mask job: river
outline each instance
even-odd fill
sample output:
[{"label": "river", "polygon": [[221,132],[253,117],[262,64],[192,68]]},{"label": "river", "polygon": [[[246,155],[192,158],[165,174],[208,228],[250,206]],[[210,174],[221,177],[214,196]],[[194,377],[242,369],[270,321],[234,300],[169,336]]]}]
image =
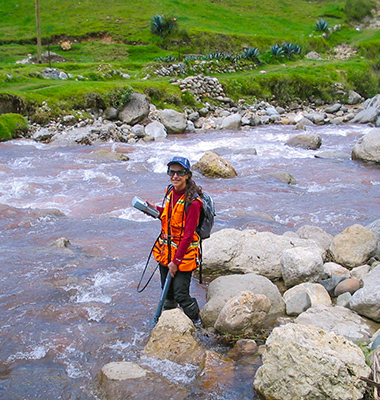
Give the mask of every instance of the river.
[{"label": "river", "polygon": [[[320,134],[323,144],[319,151],[297,149],[283,145],[289,137],[298,133],[289,126],[270,125],[244,131],[213,131],[172,136],[162,141],[135,144],[107,143],[92,146],[44,144],[22,139],[0,143],[0,246],[1,252],[0,399],[12,400],[31,399],[96,399],[99,372],[104,364],[113,361],[134,361],[152,368],[190,392],[189,399],[257,399],[252,386],[254,374],[260,361],[236,360],[235,377],[232,381],[223,379],[206,386],[196,379],[196,370],[164,362],[156,363],[140,354],[148,339],[160,292],[157,273],[143,293],[137,293],[137,285],[151,247],[160,230],[160,223],[131,207],[131,200],[136,195],[160,204],[168,181],[166,165],[173,155],[183,155],[195,164],[207,150],[213,150],[232,164],[238,173],[236,178],[227,180],[206,178],[195,172],[193,179],[213,196],[217,210],[214,232],[223,228],[254,229],[281,234],[287,231],[294,231],[306,224],[319,226],[334,236],[355,223],[366,225],[380,217],[380,166],[351,161],[350,156],[352,147],[362,135],[376,128],[354,125],[308,127],[308,131]],[[205,303],[207,281],[201,285],[194,278],[191,289],[202,307]],[[98,150],[118,151],[128,155],[131,159],[126,162],[112,160]],[[291,186],[270,175],[280,171],[290,173],[297,182]],[[205,338],[205,346],[226,354],[228,347]],[[343,153],[342,158],[315,158],[321,151]],[[69,247],[58,247],[51,244],[63,237],[70,241]]]}]

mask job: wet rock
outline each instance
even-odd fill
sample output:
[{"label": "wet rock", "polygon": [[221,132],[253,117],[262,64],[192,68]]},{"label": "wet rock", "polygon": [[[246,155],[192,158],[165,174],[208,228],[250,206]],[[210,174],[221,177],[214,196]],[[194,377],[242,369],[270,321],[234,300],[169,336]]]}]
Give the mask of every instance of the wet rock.
[{"label": "wet rock", "polygon": [[200,314],[204,327],[213,327],[221,311],[226,303],[231,299],[237,296],[244,291],[249,291],[255,294],[264,294],[270,300],[271,306],[269,312],[269,316],[271,316],[284,312],[285,307],[280,293],[277,287],[268,279],[262,276],[254,274],[248,274],[244,275],[235,275],[221,276],[212,281],[209,285],[207,293],[207,302],[202,309]]},{"label": "wet rock", "polygon": [[169,134],[176,134],[184,132],[186,128],[187,123],[186,122],[186,118],[185,114],[176,111],[171,109],[165,109],[160,112],[159,115],[160,122],[164,125],[166,129]]},{"label": "wet rock", "polygon": [[372,270],[363,280],[363,287],[354,293],[351,299],[350,304],[351,309],[357,312],[361,315],[365,316],[374,320],[380,323],[380,292],[379,288],[380,276],[380,265]]},{"label": "wet rock", "polygon": [[91,152],[92,155],[98,156],[102,158],[107,159],[119,161],[127,161],[130,159],[126,154],[114,152],[103,149],[104,150],[99,150]]},{"label": "wet rock", "polygon": [[272,177],[282,182],[289,184],[296,184],[297,182],[295,178],[290,174],[286,172],[282,171],[277,171],[279,172],[274,172],[267,175],[268,176]]},{"label": "wet rock", "polygon": [[244,337],[248,337],[253,335],[257,329],[261,327],[268,314],[271,307],[271,303],[267,296],[260,294],[255,294],[250,291],[242,291],[238,295],[227,301],[220,312],[214,326],[215,330],[223,334],[227,334],[236,335]]},{"label": "wet rock", "polygon": [[235,344],[232,350],[229,351],[228,355],[231,357],[237,355],[253,354],[257,354],[258,348],[258,346],[255,340],[251,339],[239,339]]},{"label": "wet rock", "polygon": [[376,251],[378,239],[374,233],[360,224],[356,224],[347,228],[341,233],[334,237],[329,250],[332,256],[333,261],[348,268],[353,268],[365,264]]},{"label": "wet rock", "polygon": [[305,292],[300,292],[292,296],[288,301],[284,302],[286,303],[286,314],[290,316],[297,316],[311,307],[311,300],[309,295]]},{"label": "wet rock", "polygon": [[360,281],[358,279],[352,278],[348,278],[339,283],[336,287],[334,291],[334,296],[336,297],[342,294],[347,292],[351,294],[353,294],[358,290],[360,289],[361,285]]},{"label": "wet rock", "polygon": [[148,369],[131,362],[111,362],[103,367],[101,371],[99,394],[101,398],[106,400],[145,399],[150,398],[160,400],[171,398],[185,399],[188,395],[186,390],[170,382],[163,379],[158,375]]},{"label": "wet rock", "polygon": [[380,163],[380,130],[375,130],[377,131],[372,131],[368,133],[361,138],[359,140],[354,146],[352,152],[352,160],[360,160],[365,162],[369,162]]},{"label": "wet rock", "polygon": [[148,116],[150,108],[150,102],[147,96],[136,92],[133,92],[128,102],[119,112],[119,119],[125,123],[131,125],[133,125],[144,120]]},{"label": "wet rock", "polygon": [[193,169],[201,172],[203,176],[214,178],[232,178],[237,176],[235,169],[225,160],[217,154],[211,151],[207,151],[202,157],[198,163],[194,164]]},{"label": "wet rock", "polygon": [[297,247],[285,250],[282,255],[280,260],[282,268],[282,276],[286,287],[291,287],[304,282],[317,282],[321,280],[323,276],[323,259],[321,253],[321,251],[315,248]]},{"label": "wet rock", "polygon": [[306,311],[298,316],[294,321],[298,324],[314,326],[318,328],[344,336],[348,339],[357,343],[368,342],[374,332],[373,328],[366,322],[366,320],[357,314],[346,308],[337,306],[331,306],[317,305],[310,308]]},{"label": "wet rock", "polygon": [[188,363],[195,365],[201,365],[205,356],[205,351],[196,340],[194,336],[195,328],[191,320],[178,308],[170,310],[164,311],[160,317],[156,325],[152,331],[150,339],[144,349],[145,353],[157,359],[166,359],[179,364],[184,365]]},{"label": "wet rock", "polygon": [[296,147],[306,149],[314,150],[318,149],[321,145],[322,144],[322,140],[320,136],[316,134],[302,134],[291,137],[285,144],[292,147]]},{"label": "wet rock", "polygon": [[62,248],[66,248],[70,246],[71,243],[70,242],[68,238],[64,237],[60,238],[51,243],[51,246],[56,247]]},{"label": "wet rock", "polygon": [[306,282],[293,287],[294,288],[288,289],[283,295],[284,303],[288,303],[292,298],[300,293],[306,293],[309,297],[311,302],[311,306],[321,305],[330,306],[331,304],[331,299],[327,291],[322,285],[318,283],[314,283]]},{"label": "wet rock", "polygon": [[328,332],[309,326],[303,326],[295,324],[287,324],[273,330],[266,343],[266,349],[263,355],[263,365],[258,369],[254,381],[254,389],[265,398],[275,400],[303,400],[309,398],[343,400],[360,400],[365,393],[366,385],[360,378],[361,376],[368,377],[370,373],[370,369],[366,364],[364,355],[358,346],[333,332]]},{"label": "wet rock", "polygon": [[49,143],[53,137],[55,135],[46,128],[41,128],[37,130],[36,131],[32,136],[32,139],[38,142],[40,142]]}]

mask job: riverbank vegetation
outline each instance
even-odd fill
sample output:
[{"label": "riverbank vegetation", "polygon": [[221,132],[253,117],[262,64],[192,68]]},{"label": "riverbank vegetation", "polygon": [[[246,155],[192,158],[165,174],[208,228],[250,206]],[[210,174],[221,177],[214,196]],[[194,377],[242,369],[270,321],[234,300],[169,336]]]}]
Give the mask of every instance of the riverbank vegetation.
[{"label": "riverbank vegetation", "polygon": [[[181,62],[187,67],[180,77],[202,73],[217,77],[224,86],[226,95],[236,100],[243,97],[249,101],[264,100],[285,104],[295,99],[311,102],[318,98],[327,103],[344,99],[342,94],[354,89],[364,97],[370,97],[380,92],[380,38],[374,21],[377,14],[378,3],[373,0],[311,1],[296,0],[292,1],[267,0],[257,3],[246,0],[231,2],[227,0],[182,2],[141,0],[138,6],[119,0],[110,3],[68,0],[59,4],[50,0],[43,3],[40,8],[43,51],[64,57],[65,62],[59,62],[53,57],[43,58],[43,63],[27,64],[20,61],[36,55],[35,3],[25,0],[14,2],[0,0],[0,94],[17,96],[25,105],[21,111],[30,114],[47,102],[50,111],[39,119],[53,118],[60,113],[89,109],[94,106],[116,106],[126,100],[132,89],[146,93],[157,106],[181,109],[197,105],[196,100],[169,82],[174,76],[160,76],[155,71]],[[48,66],[67,73],[67,79],[44,79],[43,72]],[[322,59],[309,59],[304,56],[312,51],[318,52]],[[62,50],[62,42],[70,42],[70,50]],[[344,54],[339,50],[343,45],[345,50]]]}]

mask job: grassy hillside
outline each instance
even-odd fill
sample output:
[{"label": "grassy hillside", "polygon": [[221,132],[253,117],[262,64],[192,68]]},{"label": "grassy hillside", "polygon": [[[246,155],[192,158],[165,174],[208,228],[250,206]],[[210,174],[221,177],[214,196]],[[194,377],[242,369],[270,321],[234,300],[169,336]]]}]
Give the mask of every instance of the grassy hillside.
[{"label": "grassy hillside", "polygon": [[[215,70],[205,71],[222,81],[229,96],[234,98],[245,97],[250,101],[260,98],[285,102],[296,96],[304,100],[317,96],[328,102],[337,99],[332,88],[335,83],[357,91],[365,97],[375,95],[380,89],[379,76],[380,66],[379,55],[380,41],[377,29],[367,28],[356,29],[368,5],[373,8],[372,0],[263,0],[259,1],[245,0],[141,0],[137,3],[115,0],[109,1],[67,0],[63,2],[40,0],[40,8],[43,51],[49,49],[69,59],[66,63],[49,65],[63,70],[71,76],[67,81],[41,79],[41,72],[48,64],[18,65],[14,64],[28,55],[36,55],[35,1],[31,0],[0,0],[0,93],[18,96],[28,105],[24,107],[30,113],[47,99],[52,109],[51,116],[77,108],[86,107],[98,96],[103,97],[103,102],[116,101],[112,93],[121,93],[130,87],[149,94],[158,106],[182,107],[195,102],[169,83],[170,77],[158,77],[151,71],[167,62],[156,59],[171,56],[181,61],[185,54],[207,55],[217,52],[241,55],[246,47],[257,47],[261,56],[254,68],[247,68],[249,62],[215,61],[215,64],[233,64],[235,72],[225,73]],[[176,19],[180,34],[163,38],[151,33],[151,18],[159,13]],[[289,57],[271,55],[271,46],[287,42],[302,47],[301,55]],[[333,47],[343,43],[349,45],[359,53],[348,60],[335,59]],[[312,50],[320,51],[324,59],[320,61],[305,60],[303,55]],[[326,20],[331,30],[325,33],[315,29],[318,19]],[[72,44],[71,50],[65,53],[59,45],[67,38]],[[113,70],[130,75],[130,80],[121,79]],[[266,75],[259,73],[264,68]]]}]

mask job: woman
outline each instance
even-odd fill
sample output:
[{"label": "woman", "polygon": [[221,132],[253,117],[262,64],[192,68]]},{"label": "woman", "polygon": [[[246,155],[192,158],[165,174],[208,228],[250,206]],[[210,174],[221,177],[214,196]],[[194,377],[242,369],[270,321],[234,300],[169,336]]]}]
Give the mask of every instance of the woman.
[{"label": "woman", "polygon": [[168,168],[167,173],[172,184],[167,187],[162,207],[157,207],[148,202],[153,207],[159,211],[162,226],[161,233],[154,246],[153,254],[160,267],[162,288],[169,272],[173,278],[164,304],[164,309],[176,308],[178,303],[187,316],[194,321],[198,320],[199,307],[196,299],[191,297],[189,293],[192,271],[197,268],[199,260],[199,247],[200,239],[196,231],[202,207],[202,188],[196,185],[192,178],[189,159],[176,156],[167,164]]}]

